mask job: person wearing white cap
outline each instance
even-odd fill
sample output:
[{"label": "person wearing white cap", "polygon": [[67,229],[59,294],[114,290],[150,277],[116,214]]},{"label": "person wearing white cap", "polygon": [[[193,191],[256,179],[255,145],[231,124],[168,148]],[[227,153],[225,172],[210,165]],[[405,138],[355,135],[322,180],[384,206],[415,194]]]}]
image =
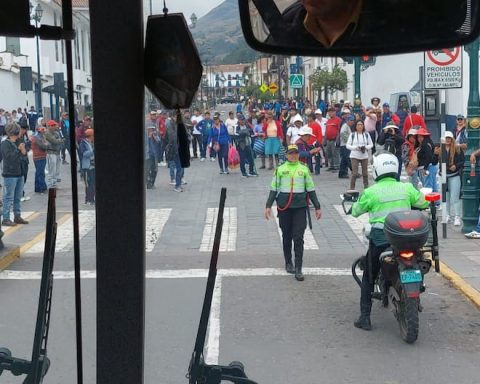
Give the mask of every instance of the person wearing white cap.
[{"label": "person wearing white cap", "polygon": [[310,139],[315,136],[311,128],[307,126],[303,126],[298,133],[299,137],[295,144],[297,145],[299,153],[299,160],[307,166],[313,174],[313,162],[312,160],[315,155],[320,152],[321,148],[319,147],[315,147],[309,144]]},{"label": "person wearing white cap", "polygon": [[450,216],[452,205],[455,214],[454,223],[455,226],[461,226],[461,202],[460,198],[461,182],[461,175],[465,159],[463,150],[457,145],[453,133],[449,131],[446,131],[443,138],[445,142],[445,150],[440,155],[441,158],[445,159],[446,163],[447,173],[446,171],[447,183],[446,210],[445,214],[442,218],[442,222],[447,223]]},{"label": "person wearing white cap", "polygon": [[287,145],[294,144],[296,143],[299,137],[298,133],[303,125],[303,120],[301,116],[300,115],[296,115],[293,119],[293,123],[294,125],[288,128],[287,133],[287,137],[286,139]]},{"label": "person wearing white cap", "polygon": [[[315,121],[320,125],[322,132],[322,141],[324,136],[325,137],[326,124],[326,120],[323,117],[322,111],[319,109],[318,109],[314,112],[315,114]],[[319,143],[322,144],[324,143]]]}]

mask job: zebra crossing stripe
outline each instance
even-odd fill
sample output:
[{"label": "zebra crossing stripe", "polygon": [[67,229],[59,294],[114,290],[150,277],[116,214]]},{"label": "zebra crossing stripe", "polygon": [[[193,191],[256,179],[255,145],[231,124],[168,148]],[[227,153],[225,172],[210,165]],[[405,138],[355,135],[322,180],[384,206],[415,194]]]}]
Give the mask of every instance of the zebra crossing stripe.
[{"label": "zebra crossing stripe", "polygon": [[[71,248],[73,244],[73,217],[70,217],[66,222],[58,226],[57,231],[55,252],[63,252]],[[95,210],[84,210],[79,212],[79,235],[80,239],[89,233],[95,226]],[[27,254],[34,254],[43,253],[44,247],[44,242],[38,242],[25,252]]]},{"label": "zebra crossing stripe", "polygon": [[171,213],[172,209],[170,207],[165,209],[146,209],[146,252],[152,252],[156,244],[159,239],[165,225]]},{"label": "zebra crossing stripe", "polygon": [[[236,247],[237,225],[237,207],[224,207],[224,219],[223,228],[220,246],[220,252],[230,252],[235,251]],[[200,247],[200,252],[211,252],[214,240],[216,223],[217,223],[218,208],[208,208],[207,211],[204,229]]]},{"label": "zebra crossing stripe", "polygon": [[[318,250],[319,248],[313,235],[313,234],[308,226],[307,227],[304,234],[304,250]],[[282,238],[282,234],[277,215],[277,207],[273,205],[272,209],[272,213],[275,219],[277,227],[277,230],[281,240]]]}]

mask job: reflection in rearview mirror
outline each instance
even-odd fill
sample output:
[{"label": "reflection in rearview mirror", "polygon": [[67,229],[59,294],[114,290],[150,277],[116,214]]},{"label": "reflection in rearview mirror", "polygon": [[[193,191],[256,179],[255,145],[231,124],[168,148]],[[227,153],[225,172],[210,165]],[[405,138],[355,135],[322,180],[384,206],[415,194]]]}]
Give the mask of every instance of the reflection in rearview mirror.
[{"label": "reflection in rearview mirror", "polygon": [[263,0],[239,0],[243,31],[248,43],[254,48],[265,52],[291,54],[334,56],[370,54],[376,55],[416,51],[462,45],[474,39],[479,34],[479,0],[438,1],[433,0]]}]

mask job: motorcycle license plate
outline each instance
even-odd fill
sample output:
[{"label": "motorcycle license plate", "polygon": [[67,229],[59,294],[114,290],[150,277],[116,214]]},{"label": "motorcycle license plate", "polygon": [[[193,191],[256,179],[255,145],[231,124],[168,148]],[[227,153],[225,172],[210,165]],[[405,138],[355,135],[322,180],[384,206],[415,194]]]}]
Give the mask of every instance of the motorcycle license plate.
[{"label": "motorcycle license plate", "polygon": [[411,283],[422,282],[423,279],[420,270],[419,270],[409,269],[411,270],[407,270],[401,271],[400,276],[401,283],[405,284],[406,283]]}]

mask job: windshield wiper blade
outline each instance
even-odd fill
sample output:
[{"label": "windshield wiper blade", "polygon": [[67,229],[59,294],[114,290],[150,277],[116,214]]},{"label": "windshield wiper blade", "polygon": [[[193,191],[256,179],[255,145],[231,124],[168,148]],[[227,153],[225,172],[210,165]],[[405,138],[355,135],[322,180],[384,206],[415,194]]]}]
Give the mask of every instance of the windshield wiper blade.
[{"label": "windshield wiper blade", "polygon": [[244,371],[244,365],[240,362],[234,361],[227,366],[213,365],[209,365],[205,363],[203,353],[206,337],[209,318],[217,273],[217,266],[223,223],[223,216],[226,198],[226,188],[222,188],[221,192],[214,240],[205,295],[203,306],[194,349],[191,359],[187,376],[189,380],[189,384],[219,384],[223,380],[229,381],[238,384],[257,384],[253,381],[248,379]]},{"label": "windshield wiper blade", "polygon": [[49,189],[45,243],[39,299],[37,313],[37,317],[31,361],[13,357],[9,349],[5,348],[0,348],[0,376],[4,370],[8,370],[15,376],[27,374],[23,384],[40,384],[48,370],[50,365],[50,361],[47,356],[47,344],[49,331],[53,285],[53,269],[56,239],[57,230],[56,215],[56,189]]}]

